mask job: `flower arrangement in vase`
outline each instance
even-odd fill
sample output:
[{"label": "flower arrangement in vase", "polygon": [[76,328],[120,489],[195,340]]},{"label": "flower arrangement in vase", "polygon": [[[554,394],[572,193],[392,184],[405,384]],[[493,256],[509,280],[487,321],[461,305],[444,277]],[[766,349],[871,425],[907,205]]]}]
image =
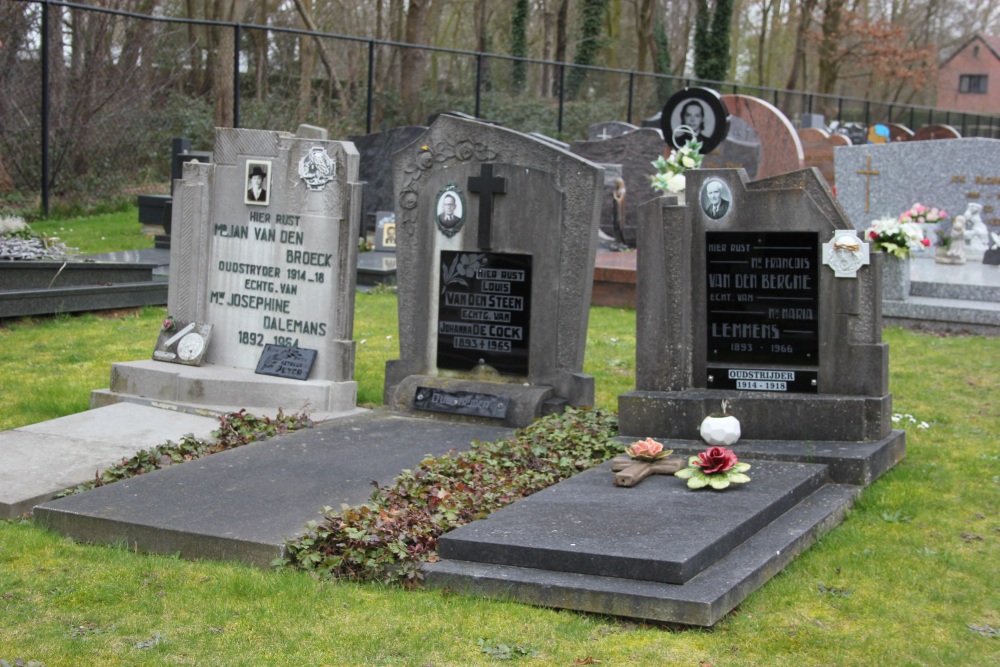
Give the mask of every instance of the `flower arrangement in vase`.
[{"label": "flower arrangement in vase", "polygon": [[701,152],[702,143],[693,139],[687,142],[681,148],[672,150],[668,157],[659,156],[652,164],[657,169],[657,173],[651,177],[651,184],[654,189],[674,194],[680,194],[684,192],[686,185],[685,172],[691,169],[696,169],[700,167],[703,157]]},{"label": "flower arrangement in vase", "polygon": [[[937,226],[935,232],[939,240],[939,245],[949,247],[951,223],[943,224],[948,214],[943,210],[933,207],[928,207],[917,202],[908,210],[899,216],[899,223],[904,224],[911,223],[919,225],[923,231],[926,226]],[[928,242],[921,245],[929,246],[931,241],[926,238]]]},{"label": "flower arrangement in vase", "polygon": [[912,250],[922,246],[927,247],[932,243],[925,237],[923,230],[918,223],[911,221],[902,222],[903,216],[899,218],[884,217],[873,220],[870,227],[866,231],[865,236],[873,242],[874,248],[903,259],[907,258]]}]

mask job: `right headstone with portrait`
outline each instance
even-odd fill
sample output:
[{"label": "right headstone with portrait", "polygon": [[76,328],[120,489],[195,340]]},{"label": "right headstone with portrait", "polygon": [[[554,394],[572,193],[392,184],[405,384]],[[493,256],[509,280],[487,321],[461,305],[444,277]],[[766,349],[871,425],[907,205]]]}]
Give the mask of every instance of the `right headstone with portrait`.
[{"label": "right headstone with portrait", "polygon": [[700,451],[699,430],[704,418],[724,410],[739,420],[742,435],[737,447],[750,457],[829,462],[834,480],[866,485],[901,458],[905,450],[903,433],[891,429],[891,396],[888,390],[888,349],[881,339],[881,257],[860,237],[816,168],[750,182],[742,169],[699,169],[686,172],[686,206],[676,206],[670,196],[651,201],[641,208],[637,286],[637,389],[619,397],[620,434],[632,437],[667,438],[675,451]]},{"label": "right headstone with portrait", "polygon": [[593,405],[594,380],[582,372],[604,178],[603,169],[549,142],[494,125],[442,113],[421,137],[394,156],[400,359],[387,362],[383,402],[397,412],[437,418],[480,421],[519,427],[568,405]]}]

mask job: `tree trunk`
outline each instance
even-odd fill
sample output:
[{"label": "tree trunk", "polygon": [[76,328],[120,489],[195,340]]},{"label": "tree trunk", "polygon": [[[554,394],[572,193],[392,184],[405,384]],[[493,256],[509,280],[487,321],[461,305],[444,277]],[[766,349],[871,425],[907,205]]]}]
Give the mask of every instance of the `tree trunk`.
[{"label": "tree trunk", "polygon": [[833,94],[839,73],[839,62],[838,53],[842,36],[843,11],[847,0],[826,0],[824,8],[821,37],[818,53],[818,62],[819,76],[817,91],[821,94]]},{"label": "tree trunk", "polygon": [[[403,48],[401,60],[401,80],[400,93],[404,108],[410,111],[410,122],[416,122],[416,115],[421,108],[419,94],[424,81],[425,62],[423,50],[415,48]],[[417,45],[425,45],[426,23],[427,16],[432,0],[410,0],[406,17],[405,42]]]},{"label": "tree trunk", "polygon": [[817,0],[801,0],[799,5],[800,11],[799,21],[796,32],[795,46],[791,69],[785,85],[785,89],[794,90],[799,89],[799,79],[805,77],[806,61],[806,48],[812,16]]},{"label": "tree trunk", "polygon": [[[566,63],[568,12],[569,0],[562,0],[558,10],[556,22],[556,47],[554,60],[559,63]],[[553,73],[552,84],[552,95],[557,97],[560,93],[560,72],[558,67]]]},{"label": "tree trunk", "polygon": [[[233,105],[235,93],[233,75],[233,62],[234,50],[239,48],[234,39],[234,28],[227,26],[215,26],[213,30],[215,46],[215,54],[212,71],[212,89],[215,102],[215,113],[214,118],[216,127],[234,127]],[[214,10],[214,19],[223,22],[238,22],[244,17],[246,0],[216,0]]]}]

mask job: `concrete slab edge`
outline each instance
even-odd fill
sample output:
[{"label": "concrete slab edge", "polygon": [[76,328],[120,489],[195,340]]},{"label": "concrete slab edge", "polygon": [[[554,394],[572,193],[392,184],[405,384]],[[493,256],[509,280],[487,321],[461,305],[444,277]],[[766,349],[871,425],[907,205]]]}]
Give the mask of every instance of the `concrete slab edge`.
[{"label": "concrete slab edge", "polygon": [[34,521],[49,530],[82,543],[120,546],[138,552],[168,555],[178,555],[189,560],[206,559],[240,562],[249,565],[267,568],[274,559],[285,556],[285,544],[268,544],[142,525],[96,517],[81,513],[64,511],[57,508],[36,506],[33,513]]},{"label": "concrete slab edge", "polygon": [[442,561],[425,566],[426,582],[431,589],[447,589],[464,594],[511,600],[534,605],[683,625],[712,626],[825,534],[841,522],[860,491],[859,487],[848,485],[828,485],[778,519],[686,584],[676,585],[458,561]]}]

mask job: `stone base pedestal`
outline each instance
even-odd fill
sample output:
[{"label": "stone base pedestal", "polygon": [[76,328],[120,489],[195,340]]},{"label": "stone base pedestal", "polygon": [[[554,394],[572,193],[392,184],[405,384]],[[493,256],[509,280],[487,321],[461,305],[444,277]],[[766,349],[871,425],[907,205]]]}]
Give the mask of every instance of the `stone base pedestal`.
[{"label": "stone base pedestal", "polygon": [[[394,390],[392,397],[387,402],[387,406],[395,412],[415,416],[429,417],[467,423],[482,423],[514,428],[524,427],[543,416],[561,412],[571,403],[558,397],[554,387],[550,386],[492,382],[453,378],[446,378],[421,375],[411,375],[402,380]],[[503,419],[414,409],[418,386],[442,390],[446,392],[465,392],[500,397],[506,402],[506,415]]]},{"label": "stone base pedestal", "polygon": [[319,420],[356,411],[357,382],[353,381],[337,382],[322,380],[293,380],[257,374],[253,370],[215,365],[195,367],[148,360],[112,364],[110,389],[91,392],[91,408],[124,401],[167,407],[162,404],[176,404],[178,410],[200,413],[220,413],[245,408],[251,411],[263,409],[273,411],[280,407],[286,412],[308,410]]},{"label": "stone base pedestal", "polygon": [[883,295],[883,300],[902,301],[909,297],[911,280],[910,275],[910,258],[901,258],[885,252],[883,264],[883,279],[882,283]]},{"label": "stone base pedestal", "polygon": [[619,429],[622,436],[665,438],[699,439],[699,428],[704,417],[718,410],[721,399],[728,401],[728,411],[739,420],[743,438],[758,440],[775,440],[871,442],[885,438],[891,431],[891,394],[875,397],[829,394],[793,394],[692,389],[674,392],[633,391],[619,396]]}]

